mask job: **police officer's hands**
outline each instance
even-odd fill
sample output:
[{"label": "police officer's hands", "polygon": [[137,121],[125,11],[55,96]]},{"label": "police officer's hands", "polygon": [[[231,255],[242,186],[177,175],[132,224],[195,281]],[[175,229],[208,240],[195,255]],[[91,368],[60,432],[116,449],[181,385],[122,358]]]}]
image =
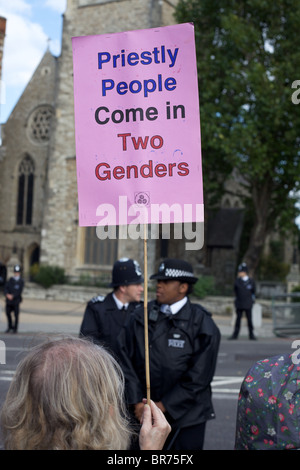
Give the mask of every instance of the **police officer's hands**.
[{"label": "police officer's hands", "polygon": [[[134,405],[134,412],[135,416],[138,421],[141,421],[142,416],[144,409],[144,404],[145,403],[141,402]],[[160,400],[159,402],[155,402],[155,404],[164,414],[166,411],[166,410],[162,402]]]},{"label": "police officer's hands", "polygon": [[166,412],[166,409],[161,401],[157,402],[155,402],[156,406],[164,413]]},{"label": "police officer's hands", "polygon": [[134,413],[136,418],[139,422],[141,421],[144,409],[144,403],[142,402],[140,402],[134,405]]},{"label": "police officer's hands", "polygon": [[167,421],[162,411],[157,407],[153,401],[150,401],[150,405],[147,404],[147,400],[144,400],[144,402],[140,404],[143,405],[143,411],[141,421],[141,428],[139,436],[139,445],[141,450],[161,450],[171,430],[171,427]]}]

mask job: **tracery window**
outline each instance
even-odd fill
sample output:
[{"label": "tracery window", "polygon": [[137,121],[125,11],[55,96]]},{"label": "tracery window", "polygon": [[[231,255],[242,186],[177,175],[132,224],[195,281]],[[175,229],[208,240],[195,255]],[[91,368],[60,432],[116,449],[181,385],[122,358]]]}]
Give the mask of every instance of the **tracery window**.
[{"label": "tracery window", "polygon": [[33,207],[33,202],[34,180],[34,163],[32,159],[29,155],[26,155],[19,165],[18,174],[18,183],[17,216],[17,225],[32,225]]},{"label": "tracery window", "polygon": [[38,107],[32,114],[29,119],[28,124],[28,134],[30,139],[36,143],[43,144],[48,142],[50,138],[52,118],[53,118],[53,110],[49,105],[44,105]]}]

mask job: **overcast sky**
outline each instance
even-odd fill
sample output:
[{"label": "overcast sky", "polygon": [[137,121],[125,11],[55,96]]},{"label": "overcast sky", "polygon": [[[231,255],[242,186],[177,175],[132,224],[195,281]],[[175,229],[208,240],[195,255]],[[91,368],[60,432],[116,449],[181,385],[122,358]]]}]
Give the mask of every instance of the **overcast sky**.
[{"label": "overcast sky", "polygon": [[60,55],[61,45],[62,23],[62,15],[66,8],[66,4],[67,0],[0,0],[0,16],[6,17],[6,35],[4,45],[4,51],[2,71],[1,103],[0,112],[0,122],[5,123],[25,88],[28,82],[43,56],[49,44],[50,51],[56,56]]}]

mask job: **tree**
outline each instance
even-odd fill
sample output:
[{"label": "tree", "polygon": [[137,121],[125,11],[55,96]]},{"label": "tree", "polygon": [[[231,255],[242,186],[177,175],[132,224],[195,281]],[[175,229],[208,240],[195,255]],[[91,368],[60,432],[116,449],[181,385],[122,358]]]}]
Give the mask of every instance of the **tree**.
[{"label": "tree", "polygon": [[176,9],[176,21],[181,22],[193,22],[195,27],[200,104],[204,183],[207,204],[215,203],[224,189],[223,183],[233,171],[239,180],[242,197],[247,208],[253,207],[253,223],[248,245],[243,258],[253,271],[257,268],[267,234],[274,230],[292,230],[297,212],[294,194],[299,190],[300,180],[300,107],[292,103],[292,83],[300,77],[300,2],[296,0],[200,0],[180,0]]}]

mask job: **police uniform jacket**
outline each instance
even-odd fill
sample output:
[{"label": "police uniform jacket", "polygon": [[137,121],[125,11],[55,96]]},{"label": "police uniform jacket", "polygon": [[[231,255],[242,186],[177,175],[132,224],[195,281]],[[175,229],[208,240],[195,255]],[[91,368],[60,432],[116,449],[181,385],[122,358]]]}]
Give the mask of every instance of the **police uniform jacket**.
[{"label": "police uniform jacket", "polygon": [[5,285],[4,292],[5,296],[7,294],[12,294],[14,299],[10,300],[9,301],[6,297],[6,303],[9,305],[16,305],[22,302],[22,293],[24,285],[24,283],[23,279],[19,277],[18,279],[11,277],[7,282]]},{"label": "police uniform jacket", "polygon": [[242,278],[237,278],[234,285],[235,297],[235,303],[236,309],[251,309],[253,305],[255,294],[256,289],[254,280],[249,277],[245,282]]},{"label": "police uniform jacket", "polygon": [[[149,303],[148,308],[150,377],[151,399],[156,402],[161,400],[167,411],[166,416],[173,428],[196,425],[215,417],[211,399],[211,383],[215,369],[220,339],[220,333],[209,312],[199,305],[193,304],[188,301],[178,313],[169,316],[159,311],[159,307],[155,300]],[[138,309],[123,328],[118,339],[119,355],[126,381],[126,397],[129,405],[136,404],[146,397],[144,326],[144,309]]]},{"label": "police uniform jacket", "polygon": [[100,344],[108,349],[111,353],[116,354],[116,347],[117,337],[122,327],[128,318],[130,314],[136,307],[140,303],[130,303],[127,310],[119,310],[113,298],[112,292],[105,297],[103,296],[98,296],[91,299],[87,304],[80,330],[80,337],[88,337],[93,340],[96,344]]}]

